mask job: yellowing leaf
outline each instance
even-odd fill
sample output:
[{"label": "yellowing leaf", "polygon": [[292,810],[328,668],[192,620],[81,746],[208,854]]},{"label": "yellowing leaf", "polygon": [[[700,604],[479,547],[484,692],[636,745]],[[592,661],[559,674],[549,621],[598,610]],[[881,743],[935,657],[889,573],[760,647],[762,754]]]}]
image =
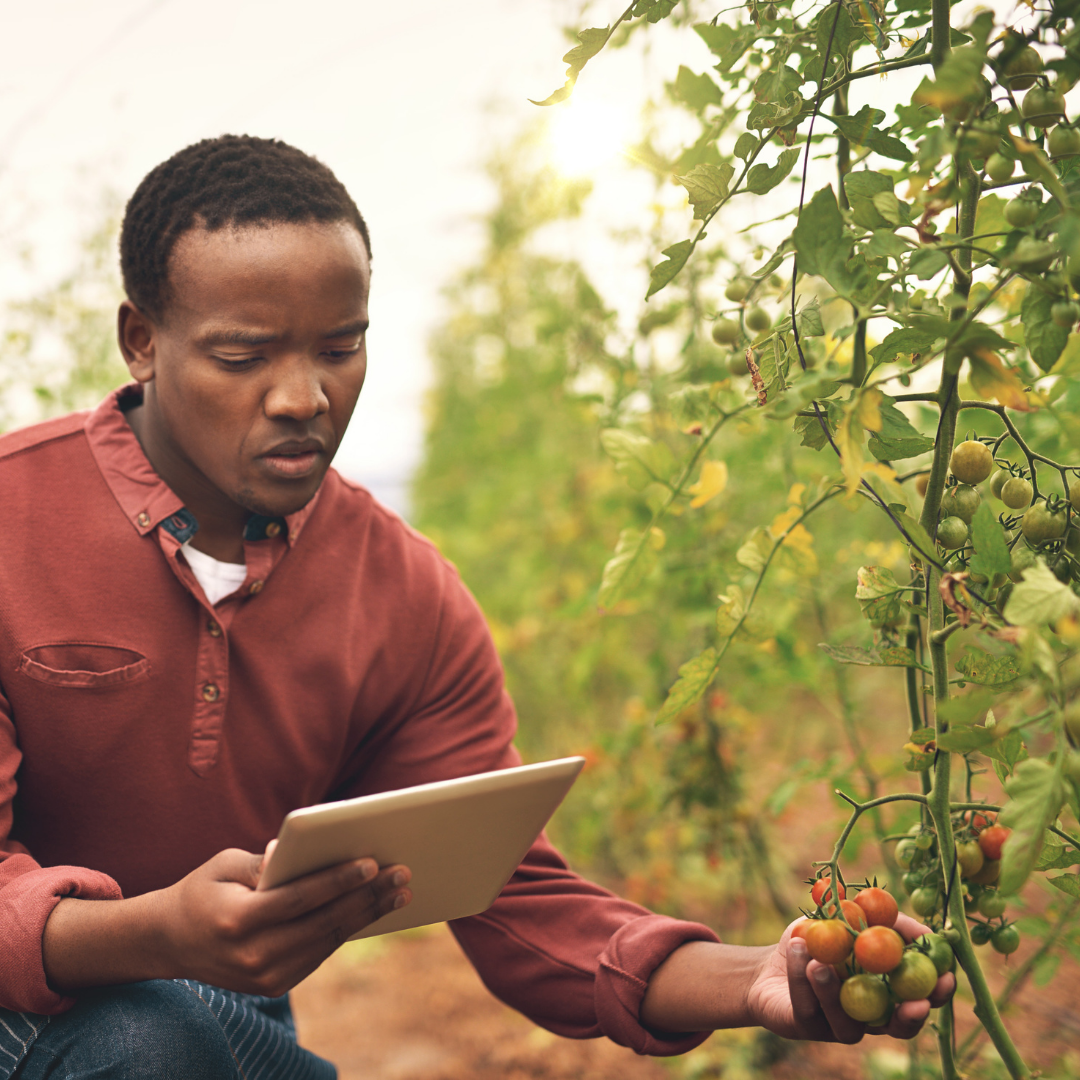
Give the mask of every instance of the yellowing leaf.
[{"label": "yellowing leaf", "polygon": [[858,490],[861,480],[864,460],[862,441],[862,429],[857,418],[855,410],[846,410],[836,432],[835,440],[841,456],[841,465],[844,476],[847,498],[852,498]]},{"label": "yellowing leaf", "polygon": [[797,506],[792,506],[775,517],[768,530],[773,539],[777,539],[798,519],[803,511]]},{"label": "yellowing leaf", "polygon": [[806,490],[806,485],[802,482],[793,484],[788,494],[787,499],[789,505],[801,505],[804,494]]},{"label": "yellowing leaf", "polygon": [[971,367],[970,380],[973,388],[985,400],[993,398],[1006,407],[1021,411],[1032,411],[1022,382],[1015,372],[1005,367],[999,357],[987,348],[973,350],[969,357]]},{"label": "yellowing leaf", "polygon": [[690,504],[692,508],[701,507],[723,491],[726,486],[728,478],[728,468],[724,461],[706,460],[702,466],[700,480],[687,488],[688,493],[694,496]]},{"label": "yellowing leaf", "polygon": [[875,388],[869,388],[859,396],[856,408],[859,421],[865,429],[877,432],[881,431],[883,425],[881,413],[881,405],[883,397],[883,393]]}]

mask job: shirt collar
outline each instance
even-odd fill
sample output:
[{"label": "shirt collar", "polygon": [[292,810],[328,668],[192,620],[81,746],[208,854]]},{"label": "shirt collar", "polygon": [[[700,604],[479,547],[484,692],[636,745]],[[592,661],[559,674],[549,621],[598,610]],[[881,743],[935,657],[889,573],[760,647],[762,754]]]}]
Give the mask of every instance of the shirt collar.
[{"label": "shirt collar", "polygon": [[[141,536],[148,534],[161,524],[183,544],[198,528],[195,518],[152,467],[123,412],[142,401],[142,385],[136,382],[125,385],[111,393],[89,415],[85,429],[90,449],[105,481],[123,512]],[[245,540],[269,539],[281,535],[291,547],[295,543],[314,509],[322,486],[304,508],[281,519],[253,515],[248,521],[244,535]]]}]

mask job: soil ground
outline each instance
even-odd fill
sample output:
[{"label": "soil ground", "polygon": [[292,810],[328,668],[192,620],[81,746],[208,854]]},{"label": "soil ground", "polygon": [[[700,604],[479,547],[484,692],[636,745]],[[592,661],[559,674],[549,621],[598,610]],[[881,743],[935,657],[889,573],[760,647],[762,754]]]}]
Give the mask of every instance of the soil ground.
[{"label": "soil ground", "polygon": [[[301,1043],[337,1064],[340,1080],[655,1080],[689,1077],[753,1076],[751,1065],[774,1060],[770,1074],[776,1080],[878,1080],[907,1075],[907,1047],[889,1038],[867,1039],[858,1047],[782,1043],[751,1032],[719,1033],[686,1058],[665,1062],[641,1057],[604,1039],[580,1041],[559,1038],[537,1027],[490,996],[444,926],[345,946],[292,993]],[[1080,1075],[1080,968],[1067,959],[1047,990],[1026,986],[1008,1015],[1008,1023],[1028,1062],[1061,1077]],[[1008,969],[999,957],[987,961],[992,984],[1002,986]],[[957,1008],[961,1036],[971,1027],[970,1004],[962,1001]],[[924,1033],[919,1046],[928,1064],[934,1057],[932,1034]],[[1024,958],[1023,949],[1009,964]]]}]

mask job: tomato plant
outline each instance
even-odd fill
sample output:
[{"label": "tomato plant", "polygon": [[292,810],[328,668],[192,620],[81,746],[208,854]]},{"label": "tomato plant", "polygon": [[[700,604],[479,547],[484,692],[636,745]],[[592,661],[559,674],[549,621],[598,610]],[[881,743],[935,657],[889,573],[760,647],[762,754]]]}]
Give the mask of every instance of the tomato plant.
[{"label": "tomato plant", "polygon": [[[985,10],[952,27],[949,5],[914,2],[897,11],[827,1],[803,10],[750,4],[750,19],[665,0],[635,0],[612,26],[585,30],[568,56],[567,82],[545,104],[566,100],[581,77],[601,79],[602,52],[665,20],[696,35],[714,57],[710,71],[673,71],[669,95],[693,117],[695,137],[677,151],[648,139],[638,154],[659,182],[682,186],[690,209],[664,216],[646,295],[653,312],[675,311],[682,345],[664,362],[626,357],[607,365],[597,408],[605,451],[639,499],[600,575],[597,603],[606,614],[657,603],[666,588],[716,584],[710,630],[688,636],[655,719],[660,726],[690,722],[718,677],[759,662],[762,644],[780,651],[783,629],[762,630],[764,595],[786,592],[788,626],[821,606],[821,580],[846,580],[865,633],[842,642],[823,627],[822,653],[842,668],[890,670],[910,724],[907,742],[891,748],[911,779],[887,794],[861,739],[874,737],[853,705],[844,713],[861,797],[842,789],[850,815],[825,866],[839,883],[839,858],[865,814],[881,838],[904,807],[918,809],[921,825],[892,848],[912,909],[948,935],[975,999],[979,1020],[1012,1077],[1030,1075],[998,1011],[972,944],[987,940],[1012,945],[1011,923],[990,927],[968,913],[1007,902],[1038,871],[1065,895],[1076,896],[1078,852],[1075,726],[1064,721],[1078,686],[1067,667],[1080,641],[1080,605],[1069,538],[1080,496],[1076,419],[1080,414],[1080,349],[1070,338],[1080,277],[1080,190],[1065,94],[1080,77],[1080,34],[1067,7],[1040,9],[1021,27],[1003,27]],[[851,574],[838,559],[824,572],[812,534],[844,503],[860,510],[860,529],[892,536],[900,557],[867,561]],[[740,450],[763,431],[783,450],[789,490],[769,512]],[[717,508],[738,487],[755,491],[756,518],[733,552],[717,560],[713,539],[731,527]],[[925,994],[939,970],[926,952],[908,950],[889,983],[896,998]],[[825,955],[839,954],[851,932],[838,920],[813,920],[803,932]],[[902,68],[924,69],[913,97],[887,101],[877,77]],[[943,1072],[954,1076],[952,1004],[937,1018]],[[971,812],[1012,830],[1011,842],[987,851]],[[1000,808],[977,787],[986,762],[1006,792]],[[740,353],[750,376],[733,380],[730,363]],[[770,195],[757,227],[754,196]]]}]

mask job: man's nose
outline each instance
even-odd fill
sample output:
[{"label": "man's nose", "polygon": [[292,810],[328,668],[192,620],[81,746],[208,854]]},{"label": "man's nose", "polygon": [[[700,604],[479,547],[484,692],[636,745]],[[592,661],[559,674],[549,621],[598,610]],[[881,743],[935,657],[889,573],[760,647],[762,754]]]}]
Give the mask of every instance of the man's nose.
[{"label": "man's nose", "polygon": [[274,373],[274,381],[264,398],[264,410],[270,419],[288,418],[307,422],[328,410],[329,402],[321,382],[320,373],[310,359],[299,357],[283,361]]}]

